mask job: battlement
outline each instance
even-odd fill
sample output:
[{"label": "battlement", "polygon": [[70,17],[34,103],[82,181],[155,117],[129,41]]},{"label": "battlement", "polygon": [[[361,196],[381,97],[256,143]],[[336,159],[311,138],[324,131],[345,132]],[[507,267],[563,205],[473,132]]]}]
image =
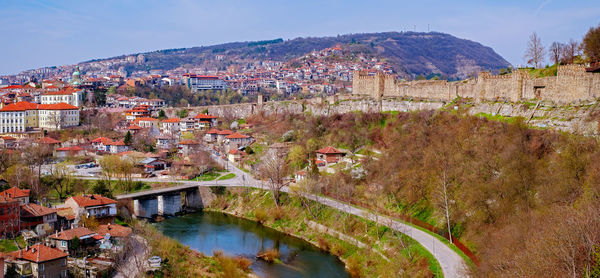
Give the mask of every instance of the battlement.
[{"label": "battlement", "polygon": [[506,100],[515,101],[535,99],[540,99],[560,103],[567,103],[593,99],[600,97],[600,73],[594,73],[586,72],[585,67],[580,65],[564,65],[557,68],[557,76],[538,78],[531,78],[528,71],[523,69],[518,69],[511,73],[500,75],[494,75],[489,72],[480,72],[476,79],[451,82],[441,80],[399,81],[393,75],[389,75],[378,72],[370,75],[368,71],[354,71],[353,90],[354,94],[368,95],[378,99],[382,97],[411,97],[436,100],[451,100],[457,97],[467,97],[479,100]]}]

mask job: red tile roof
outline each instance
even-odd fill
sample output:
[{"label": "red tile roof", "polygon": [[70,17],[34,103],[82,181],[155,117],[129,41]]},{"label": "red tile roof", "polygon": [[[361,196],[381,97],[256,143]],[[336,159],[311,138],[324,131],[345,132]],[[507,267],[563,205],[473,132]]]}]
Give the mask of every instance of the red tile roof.
[{"label": "red tile roof", "polygon": [[234,133],[225,137],[225,138],[230,139],[243,139],[250,138],[250,136],[248,136],[235,132],[237,133]]},{"label": "red tile roof", "polygon": [[20,189],[17,187],[12,187],[8,189],[7,190],[0,192],[0,196],[5,197],[12,198],[16,198],[29,197],[30,193],[30,190],[28,189]]},{"label": "red tile roof", "polygon": [[143,128],[137,125],[133,124],[134,125],[131,125],[127,128],[130,130],[140,130]]},{"label": "red tile roof", "polygon": [[96,194],[92,194],[94,195],[85,195],[69,197],[71,198],[81,207],[87,207],[104,205],[111,204],[116,204],[116,201],[106,197]]},{"label": "red tile roof", "polygon": [[55,139],[46,136],[38,140],[39,143],[46,144],[57,144],[61,143],[61,142]]},{"label": "red tile roof", "polygon": [[163,120],[162,123],[179,123],[180,121],[180,119],[178,118],[168,118],[170,119]]},{"label": "red tile roof", "polygon": [[184,140],[182,141],[181,141],[177,144],[182,145],[198,145],[199,143],[193,140]]},{"label": "red tile roof", "polygon": [[49,236],[49,238],[53,239],[64,240],[71,240],[75,238],[76,237],[81,238],[87,236],[91,236],[95,234],[95,233],[87,228],[83,227],[78,227],[80,228],[75,228],[58,232]]},{"label": "red tile roof", "polygon": [[320,149],[316,151],[317,153],[326,154],[341,154],[345,153],[338,150],[331,146],[327,146],[327,147]]},{"label": "red tile roof", "polygon": [[103,143],[101,144],[107,145],[111,143],[112,141],[111,139],[104,137],[101,137],[97,138],[90,142],[95,143]]},{"label": "red tile roof", "polygon": [[11,198],[0,196],[0,204],[3,203],[14,203],[19,201]]},{"label": "red tile roof", "polygon": [[34,216],[42,216],[52,214],[57,212],[57,210],[52,208],[45,207],[34,203],[31,203],[27,204],[21,205],[21,209],[25,210],[25,211]]},{"label": "red tile roof", "polygon": [[51,104],[39,104],[38,106],[38,110],[75,110],[80,109],[76,106],[75,106],[62,102],[61,103]]},{"label": "red tile roof", "polygon": [[206,114],[198,114],[192,118],[197,119],[215,119],[218,117]]},{"label": "red tile roof", "polygon": [[105,225],[100,225],[96,228],[96,232],[100,235],[104,235],[109,234],[113,237],[127,237],[132,234],[132,229],[130,228],[115,224],[107,224]]},{"label": "red tile roof", "polygon": [[41,244],[37,244],[30,247],[9,253],[8,256],[18,259],[25,260],[38,263],[43,262],[54,260],[62,258],[67,258],[68,254],[58,249],[50,247]]},{"label": "red tile roof", "polygon": [[157,121],[159,120],[154,118],[148,117],[140,117],[142,118],[138,118],[137,117],[136,122],[145,121]]},{"label": "red tile roof", "polygon": [[223,130],[221,131],[220,131],[216,134],[221,135],[229,135],[233,133],[231,130]]},{"label": "red tile roof", "polygon": [[81,151],[84,149],[78,146],[70,146],[72,147],[67,147],[57,148],[56,151]]},{"label": "red tile roof", "polygon": [[237,149],[232,149],[228,151],[229,154],[233,154],[246,155],[246,153]]},{"label": "red tile roof", "polygon": [[117,146],[125,146],[124,142],[122,140],[120,141],[112,141],[106,145]]},{"label": "red tile roof", "polygon": [[218,129],[214,129],[214,128],[209,130],[205,133],[208,134],[218,134],[220,131]]}]

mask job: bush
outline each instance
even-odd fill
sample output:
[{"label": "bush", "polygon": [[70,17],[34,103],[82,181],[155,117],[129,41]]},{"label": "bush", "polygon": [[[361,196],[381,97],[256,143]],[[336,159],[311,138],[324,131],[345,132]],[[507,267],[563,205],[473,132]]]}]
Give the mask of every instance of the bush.
[{"label": "bush", "polygon": [[257,257],[269,263],[271,263],[275,262],[279,260],[279,251],[275,249],[268,249],[266,250],[258,253]]},{"label": "bush", "polygon": [[357,258],[353,257],[352,257],[348,259],[347,264],[348,273],[349,273],[351,277],[361,277],[362,275],[362,266],[360,262]]},{"label": "bush", "polygon": [[264,223],[267,219],[267,213],[264,209],[260,208],[256,208],[254,212],[254,216],[259,223]]},{"label": "bush", "polygon": [[328,251],[330,250],[330,243],[323,237],[321,236],[317,239],[319,247],[323,250]]},{"label": "bush", "polygon": [[286,212],[284,208],[282,207],[275,207],[271,209],[270,209],[269,213],[272,217],[274,221],[280,220],[284,218],[286,216]]}]

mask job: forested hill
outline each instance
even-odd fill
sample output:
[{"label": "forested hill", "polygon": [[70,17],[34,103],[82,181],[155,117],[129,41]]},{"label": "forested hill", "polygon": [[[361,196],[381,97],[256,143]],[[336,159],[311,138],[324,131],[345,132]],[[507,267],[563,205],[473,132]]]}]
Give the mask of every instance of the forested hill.
[{"label": "forested hill", "polygon": [[[457,38],[448,34],[433,32],[426,33],[410,32],[386,32],[384,33],[371,33],[340,35],[333,37],[311,37],[288,40],[279,39],[253,42],[236,42],[217,45],[177,49],[162,50],[144,53],[145,62],[129,66],[128,70],[141,70],[160,69],[167,70],[179,67],[205,67],[209,68],[222,67],[232,64],[254,60],[274,60],[285,61],[302,56],[313,51],[340,45],[346,58],[351,58],[361,54],[385,59],[397,72],[411,76],[436,74],[445,75],[451,78],[463,78],[472,73],[483,70],[504,68],[511,65],[491,48],[470,40]],[[215,55],[221,55],[218,63],[216,63]]]}]

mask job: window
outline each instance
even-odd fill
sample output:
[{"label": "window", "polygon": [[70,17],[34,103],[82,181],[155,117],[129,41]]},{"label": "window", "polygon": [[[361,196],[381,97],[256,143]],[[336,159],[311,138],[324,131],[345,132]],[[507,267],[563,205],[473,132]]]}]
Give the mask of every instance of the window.
[{"label": "window", "polygon": [[67,270],[62,270],[61,273],[61,277],[67,277]]},{"label": "window", "polygon": [[66,266],[67,264],[67,260],[65,259],[63,259],[62,264],[62,266]]},{"label": "window", "polygon": [[61,245],[62,247],[66,247],[67,246],[67,242],[65,241],[61,241]]},{"label": "window", "polygon": [[[44,271],[44,264],[39,264],[38,271]],[[45,275],[41,276],[44,277],[45,277]]]}]

